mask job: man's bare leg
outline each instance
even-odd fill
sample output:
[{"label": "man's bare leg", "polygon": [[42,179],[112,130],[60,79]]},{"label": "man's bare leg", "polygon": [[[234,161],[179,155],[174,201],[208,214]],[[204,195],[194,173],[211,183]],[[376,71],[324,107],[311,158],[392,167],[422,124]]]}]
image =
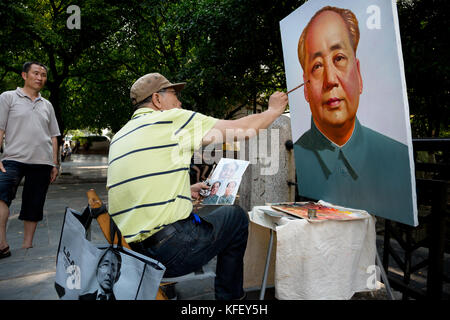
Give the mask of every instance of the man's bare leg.
[{"label": "man's bare leg", "polygon": [[37,226],[37,222],[33,221],[28,221],[24,220],[24,238],[22,246],[22,248],[31,248],[35,231]]},{"label": "man's bare leg", "polygon": [[8,245],[6,237],[6,229],[7,223],[9,216],[9,209],[5,202],[1,200],[0,201],[0,249],[5,249]]}]

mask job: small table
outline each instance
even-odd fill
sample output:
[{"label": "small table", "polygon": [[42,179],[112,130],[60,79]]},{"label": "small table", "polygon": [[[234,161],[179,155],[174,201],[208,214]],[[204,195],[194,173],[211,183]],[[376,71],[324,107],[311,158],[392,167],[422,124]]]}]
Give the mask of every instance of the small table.
[{"label": "small table", "polygon": [[275,271],[275,294],[278,299],[350,299],[355,292],[375,290],[379,274],[375,274],[376,246],[375,218],[369,215],[364,219],[345,221],[330,220],[313,222],[303,219],[270,216],[261,209],[274,211],[268,206],[258,206],[253,208],[249,215],[251,221],[270,230],[270,238],[261,291],[260,299],[264,298],[271,251],[273,243],[273,231],[277,232]]}]

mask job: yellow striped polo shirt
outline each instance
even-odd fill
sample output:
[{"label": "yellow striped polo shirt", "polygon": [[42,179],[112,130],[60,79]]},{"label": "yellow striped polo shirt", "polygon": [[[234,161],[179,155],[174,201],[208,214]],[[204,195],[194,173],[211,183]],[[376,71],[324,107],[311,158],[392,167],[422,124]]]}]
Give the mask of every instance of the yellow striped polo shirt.
[{"label": "yellow striped polo shirt", "polygon": [[155,111],[149,108],[140,108],[133,115],[131,119],[112,139],[109,152],[107,180],[108,198],[108,211],[128,242],[142,241],[163,228],[166,225],[188,217],[192,210],[189,170],[190,162],[194,149],[200,147],[203,136],[215,125],[217,119],[184,109],[174,109],[162,111]]}]

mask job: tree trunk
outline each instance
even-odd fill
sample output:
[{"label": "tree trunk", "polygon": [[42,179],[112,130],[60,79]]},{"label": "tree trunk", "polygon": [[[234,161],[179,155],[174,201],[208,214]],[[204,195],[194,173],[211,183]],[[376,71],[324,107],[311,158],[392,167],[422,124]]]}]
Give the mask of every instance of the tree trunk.
[{"label": "tree trunk", "polygon": [[65,128],[64,123],[62,117],[62,111],[61,111],[59,95],[60,89],[60,82],[54,82],[50,84],[49,83],[48,87],[50,91],[50,95],[49,99],[53,106],[61,135],[58,139],[58,143],[60,147],[61,146]]}]

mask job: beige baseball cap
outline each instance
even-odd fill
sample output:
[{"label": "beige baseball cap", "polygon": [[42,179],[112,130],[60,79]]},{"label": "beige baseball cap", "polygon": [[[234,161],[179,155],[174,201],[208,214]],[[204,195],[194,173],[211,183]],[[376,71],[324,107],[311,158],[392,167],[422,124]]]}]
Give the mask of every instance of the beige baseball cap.
[{"label": "beige baseball cap", "polygon": [[132,86],[130,90],[130,96],[133,105],[137,104],[153,94],[163,89],[173,88],[177,91],[181,91],[184,87],[186,83],[185,82],[172,84],[162,75],[158,73],[150,73],[143,76],[136,81]]}]

